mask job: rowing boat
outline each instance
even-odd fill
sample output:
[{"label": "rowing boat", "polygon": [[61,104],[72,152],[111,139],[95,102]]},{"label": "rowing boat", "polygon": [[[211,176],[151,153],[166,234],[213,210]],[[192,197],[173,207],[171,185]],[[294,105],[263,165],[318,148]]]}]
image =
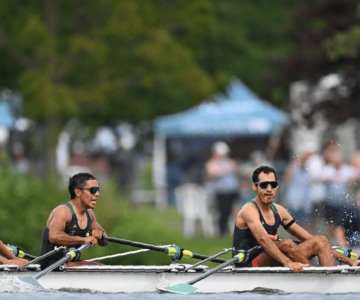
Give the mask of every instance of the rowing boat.
[{"label": "rowing boat", "polygon": [[[242,268],[228,267],[197,283],[198,293],[219,293],[267,290],[281,291],[287,293],[360,293],[360,267],[341,266],[331,267],[307,267],[303,273],[294,273],[285,267],[272,267]],[[39,279],[39,283],[46,289],[65,290],[80,290],[113,293],[132,293],[153,292],[162,287],[188,281],[209,270],[207,266],[201,265],[190,271],[183,271],[190,265],[180,264],[173,264],[166,266],[114,266],[110,265],[94,266],[83,266],[63,267],[61,271],[52,272]],[[21,276],[35,275],[39,270],[39,265],[29,265],[25,271],[20,271],[16,265],[0,265],[0,291],[12,291],[14,285]]]}]

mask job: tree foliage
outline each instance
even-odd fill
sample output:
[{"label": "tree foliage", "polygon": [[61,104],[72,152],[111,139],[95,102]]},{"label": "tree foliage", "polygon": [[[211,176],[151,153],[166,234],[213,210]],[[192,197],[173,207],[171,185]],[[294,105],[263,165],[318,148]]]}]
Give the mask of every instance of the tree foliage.
[{"label": "tree foliage", "polygon": [[314,1],[304,1],[296,10],[294,16],[294,25],[290,35],[293,42],[293,50],[291,55],[283,61],[283,71],[281,80],[274,84],[283,84],[287,86],[293,81],[300,80],[307,80],[314,89],[321,78],[331,73],[338,73],[342,79],[342,84],[331,90],[323,100],[313,106],[309,116],[318,111],[322,111],[325,117],[332,123],[341,123],[352,117],[356,118],[360,110],[360,105],[358,98],[360,87],[359,60],[360,39],[359,30],[360,19],[359,8],[359,1],[355,0],[338,1],[334,0],[318,0]]},{"label": "tree foliage", "polygon": [[117,119],[132,121],[150,120],[156,116],[180,111],[190,107],[209,97],[217,91],[225,88],[232,76],[239,76],[253,88],[265,95],[264,74],[274,71],[269,62],[269,58],[284,56],[288,47],[283,34],[289,23],[288,14],[297,1],[268,1],[264,0],[250,1],[211,1],[205,0],[189,1],[175,0],[121,1],[109,0],[44,0],[24,1],[11,0],[0,2],[0,16],[2,20],[0,31],[0,67],[0,85],[21,91],[25,99],[25,114],[37,121],[58,127],[70,118],[75,117],[87,123],[102,123]]}]

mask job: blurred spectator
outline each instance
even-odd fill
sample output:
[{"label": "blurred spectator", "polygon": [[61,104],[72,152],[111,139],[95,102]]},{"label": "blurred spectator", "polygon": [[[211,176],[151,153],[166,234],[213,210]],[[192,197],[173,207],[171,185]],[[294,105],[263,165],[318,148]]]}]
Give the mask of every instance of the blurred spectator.
[{"label": "blurred spectator", "polygon": [[310,230],[316,232],[317,228],[315,227],[322,224],[324,219],[324,207],[327,195],[327,189],[324,181],[323,170],[327,162],[329,157],[334,151],[338,151],[336,142],[332,140],[325,143],[324,144],[321,150],[321,153],[317,153],[315,145],[310,143],[305,147],[310,150],[311,148],[314,152],[308,160],[306,164],[306,167],[310,175],[309,198],[312,223],[313,228]]},{"label": "blurred spectator", "polygon": [[26,174],[30,172],[30,164],[27,158],[25,157],[24,152],[24,148],[22,144],[18,142],[17,142],[13,144],[12,148],[13,168],[16,173],[22,174]]},{"label": "blurred spectator", "polygon": [[297,157],[290,163],[285,172],[284,176],[285,190],[284,201],[287,207],[290,211],[296,221],[303,226],[307,226],[310,222],[310,203],[309,198],[310,176],[310,172],[307,170],[306,165],[309,159],[313,153],[313,149],[306,149]]},{"label": "blurred spectator", "polygon": [[230,151],[230,150],[227,144],[219,141],[213,145],[212,156],[206,163],[205,168],[206,176],[211,190],[214,195],[215,205],[218,215],[218,227],[220,235],[225,235],[228,231],[228,226],[229,218],[233,210],[233,206],[240,196],[240,186],[237,171],[237,165],[235,161],[228,156]]},{"label": "blurred spectator", "polygon": [[[272,163],[266,160],[265,156],[263,152],[259,150],[254,150],[250,155],[250,159],[241,166],[241,170],[240,171],[241,175],[245,177],[243,180],[247,182],[252,180],[252,176],[253,170],[262,165],[267,165],[272,166]],[[251,185],[250,183],[249,185],[251,190],[252,190]]]},{"label": "blurred spectator", "polygon": [[328,157],[329,163],[323,168],[323,175],[326,182],[327,191],[327,195],[324,209],[325,217],[331,233],[334,233],[334,225],[341,224],[342,214],[342,210],[345,206],[350,204],[351,198],[351,184],[355,182],[358,177],[358,173],[354,167],[343,162],[340,151],[334,151]]}]

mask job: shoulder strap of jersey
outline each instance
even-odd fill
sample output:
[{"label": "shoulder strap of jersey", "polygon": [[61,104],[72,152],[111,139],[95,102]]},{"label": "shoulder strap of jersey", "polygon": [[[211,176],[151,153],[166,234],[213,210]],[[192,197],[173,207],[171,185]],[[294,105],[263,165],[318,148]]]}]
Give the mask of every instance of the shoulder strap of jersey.
[{"label": "shoulder strap of jersey", "polygon": [[272,203],[270,206],[274,214],[280,215],[279,214],[279,213],[275,205]]},{"label": "shoulder strap of jersey", "polygon": [[254,204],[260,214],[261,214],[260,208],[259,207],[257,203],[255,202],[257,201],[252,200],[251,202]]},{"label": "shoulder strap of jersey", "polygon": [[70,202],[66,202],[65,204],[71,211],[73,216],[74,214],[75,216],[75,212],[73,207],[71,203]]}]

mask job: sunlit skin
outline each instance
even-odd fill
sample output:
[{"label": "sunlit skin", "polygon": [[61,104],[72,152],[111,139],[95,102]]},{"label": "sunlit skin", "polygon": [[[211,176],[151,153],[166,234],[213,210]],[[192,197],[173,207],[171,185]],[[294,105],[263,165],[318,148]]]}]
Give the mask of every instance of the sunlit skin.
[{"label": "sunlit skin", "polygon": [[24,259],[16,257],[12,252],[8,250],[4,243],[1,240],[0,242],[0,264],[13,264],[21,266],[26,264],[28,261]]}]

